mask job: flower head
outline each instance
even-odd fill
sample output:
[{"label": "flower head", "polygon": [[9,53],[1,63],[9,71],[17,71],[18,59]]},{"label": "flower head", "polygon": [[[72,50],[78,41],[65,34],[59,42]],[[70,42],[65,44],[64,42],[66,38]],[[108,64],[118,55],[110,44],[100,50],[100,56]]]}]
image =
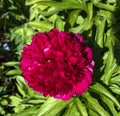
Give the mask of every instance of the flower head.
[{"label": "flower head", "polygon": [[94,62],[92,59],[92,51],[86,44],[85,46],[83,38],[81,35],[72,33],[72,34],[67,33],[69,32],[61,32],[54,28],[50,32],[46,33],[39,33],[34,36],[33,35],[32,41],[30,45],[25,45],[22,54],[22,59],[20,63],[21,65],[21,69],[23,73],[23,76],[26,81],[31,88],[39,93],[44,95],[45,96],[50,96],[64,100],[67,100],[71,98],[74,94],[78,94],[79,95],[85,92],[92,81],[92,76],[94,64]]}]

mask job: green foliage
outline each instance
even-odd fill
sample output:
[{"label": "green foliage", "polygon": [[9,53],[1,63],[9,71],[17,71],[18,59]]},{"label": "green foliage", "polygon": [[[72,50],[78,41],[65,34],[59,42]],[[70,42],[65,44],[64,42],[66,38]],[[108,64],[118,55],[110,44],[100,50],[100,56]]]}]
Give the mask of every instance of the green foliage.
[{"label": "green foliage", "polygon": [[[120,14],[119,16],[120,8],[120,4],[119,0],[56,0],[1,0],[0,3],[0,53],[2,53],[0,57],[0,83],[2,83],[0,86],[0,115],[7,116],[11,115],[14,116],[78,116],[120,116],[120,45]],[[79,33],[83,35],[87,44],[93,49],[93,55],[95,62],[95,66],[92,85],[88,88],[87,92],[79,96],[73,96],[73,98],[68,101],[62,101],[60,100],[42,96],[42,95],[35,92],[30,88],[26,84],[23,78],[21,73],[19,64],[21,57],[21,53],[24,45],[30,43],[33,35],[39,31],[41,32],[48,31],[55,27],[60,30],[64,30],[70,32]],[[6,51],[3,47],[4,43],[8,43],[10,50]]]}]

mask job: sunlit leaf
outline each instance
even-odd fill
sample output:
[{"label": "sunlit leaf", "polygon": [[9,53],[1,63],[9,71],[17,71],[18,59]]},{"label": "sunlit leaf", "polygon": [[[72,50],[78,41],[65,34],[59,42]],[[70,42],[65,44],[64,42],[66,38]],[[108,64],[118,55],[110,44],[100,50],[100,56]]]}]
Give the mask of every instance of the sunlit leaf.
[{"label": "sunlit leaf", "polygon": [[91,116],[99,116],[99,114],[92,110],[90,108],[88,114]]},{"label": "sunlit leaf", "polygon": [[104,108],[101,106],[97,100],[98,99],[93,98],[88,92],[82,95],[86,100],[87,102],[86,103],[90,109],[96,112],[101,116],[109,116],[108,112],[106,112]]},{"label": "sunlit leaf", "polygon": [[33,21],[29,22],[26,24],[34,29],[36,29],[41,32],[48,31],[53,28],[53,25],[48,21]]},{"label": "sunlit leaf", "polygon": [[3,63],[3,65],[8,66],[13,66],[21,64],[17,61],[8,61],[10,62]]},{"label": "sunlit leaf", "polygon": [[120,83],[120,75],[118,75],[116,76],[111,78],[110,82],[113,83]]},{"label": "sunlit leaf", "polygon": [[93,16],[93,4],[92,3],[88,3],[87,6],[87,12],[89,20],[90,22],[92,20]]},{"label": "sunlit leaf", "polygon": [[[1,63],[0,70],[0,115],[9,116],[120,116],[120,99],[120,37],[120,17],[119,13],[120,11],[120,0],[56,0],[3,0],[0,3],[0,65]],[[88,92],[81,95],[76,96],[67,101],[63,101],[61,100],[48,97],[44,97],[43,95],[36,92],[31,88],[27,85],[24,79],[21,75],[20,67],[21,53],[24,45],[30,43],[32,39],[32,36],[38,32],[47,32],[54,27],[62,31],[66,31],[71,32],[78,33],[82,35],[87,45],[92,48],[93,52],[93,57],[95,62],[95,66],[93,76],[93,81],[92,85],[88,88]],[[10,51],[4,51],[3,46],[5,42],[10,46]]]},{"label": "sunlit leaf", "polygon": [[71,12],[70,13],[68,17],[68,21],[70,24],[72,28],[75,23],[78,16],[80,12],[80,10],[75,10]]},{"label": "sunlit leaf", "polygon": [[119,85],[115,84],[111,84],[110,87],[111,90],[115,93],[119,95],[120,95],[120,82]]},{"label": "sunlit leaf", "polygon": [[5,74],[8,75],[20,75],[21,74],[21,70],[17,69],[14,69],[9,71]]},{"label": "sunlit leaf", "polygon": [[104,32],[106,20],[105,18],[101,18],[97,17],[95,21],[96,23],[97,28],[96,33],[95,39],[98,44],[101,48],[103,48],[104,36]]},{"label": "sunlit leaf", "polygon": [[113,115],[113,116],[117,116],[118,114],[115,108],[114,104],[110,99],[105,96],[102,96],[103,103],[104,101],[105,103],[109,108]]},{"label": "sunlit leaf", "polygon": [[43,104],[39,110],[38,116],[44,116],[45,115],[54,116],[63,109],[69,104],[72,102],[72,99],[68,101],[64,101],[56,99],[49,97],[51,98],[48,98],[44,104]]},{"label": "sunlit leaf", "polygon": [[17,86],[18,90],[23,97],[27,96],[26,95],[25,92],[22,87],[20,87],[17,83]]},{"label": "sunlit leaf", "polygon": [[53,1],[51,0],[26,0],[26,5],[31,5],[37,3],[35,2],[44,1]]},{"label": "sunlit leaf", "polygon": [[76,116],[80,116],[80,114],[75,103],[74,102],[70,104],[69,107],[68,106],[64,114],[62,115],[65,116],[74,116],[72,115]]},{"label": "sunlit leaf", "polygon": [[36,116],[37,114],[37,113],[39,106],[35,106],[31,107],[21,111],[22,112],[16,113],[10,116],[22,116],[20,115],[25,116],[29,116],[27,115],[32,116]]},{"label": "sunlit leaf", "polygon": [[58,29],[62,31],[64,31],[64,26],[65,24],[60,17],[57,17],[56,21],[55,22],[55,27]]},{"label": "sunlit leaf", "polygon": [[79,113],[80,111],[81,116],[88,116],[88,114],[85,106],[81,101],[81,100],[77,98],[75,99],[76,105],[77,106]]},{"label": "sunlit leaf", "polygon": [[22,98],[20,98],[16,96],[11,96],[10,98],[12,102],[12,105],[15,106],[19,105],[22,101]]},{"label": "sunlit leaf", "polygon": [[100,95],[103,96],[105,96],[111,100],[120,108],[120,104],[116,98],[102,85],[98,83],[94,84],[94,85],[90,87],[90,91],[95,92]]}]

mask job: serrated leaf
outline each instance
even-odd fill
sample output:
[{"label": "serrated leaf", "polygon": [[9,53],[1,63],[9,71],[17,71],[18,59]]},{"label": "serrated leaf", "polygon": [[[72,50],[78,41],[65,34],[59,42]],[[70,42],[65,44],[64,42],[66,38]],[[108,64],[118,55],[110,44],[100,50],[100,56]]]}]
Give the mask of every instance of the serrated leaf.
[{"label": "serrated leaf", "polygon": [[96,99],[91,96],[90,95],[87,91],[86,93],[82,94],[82,97],[86,99],[86,103],[90,109],[96,112],[101,116],[109,116],[108,112],[106,112],[104,108],[101,106],[97,100],[98,99]]}]

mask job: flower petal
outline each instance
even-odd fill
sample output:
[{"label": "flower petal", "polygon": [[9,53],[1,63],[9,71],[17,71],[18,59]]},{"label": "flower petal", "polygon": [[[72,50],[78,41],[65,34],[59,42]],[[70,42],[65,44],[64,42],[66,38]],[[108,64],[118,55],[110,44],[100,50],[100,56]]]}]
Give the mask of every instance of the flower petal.
[{"label": "flower petal", "polygon": [[82,95],[80,94],[84,93],[92,82],[92,77],[94,65],[94,61],[92,59],[92,50],[88,46],[84,44],[84,41],[82,36],[74,33],[70,34],[67,32],[62,31],[62,32],[54,28],[50,32],[46,33],[39,33],[34,36],[30,45],[25,45],[23,49],[21,62],[20,62],[22,73],[23,71],[23,76],[28,85],[32,88],[39,93],[44,95],[45,96],[49,96],[60,99],[64,100],[68,100],[69,99],[75,94]]}]

